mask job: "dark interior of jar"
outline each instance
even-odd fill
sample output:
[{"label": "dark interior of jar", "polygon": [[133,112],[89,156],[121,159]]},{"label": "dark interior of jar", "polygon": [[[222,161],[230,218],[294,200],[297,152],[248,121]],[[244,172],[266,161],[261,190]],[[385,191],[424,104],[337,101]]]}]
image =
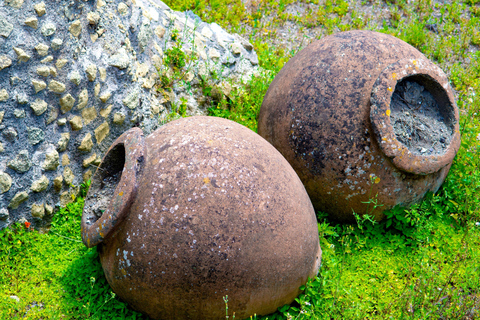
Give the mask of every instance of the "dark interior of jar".
[{"label": "dark interior of jar", "polygon": [[454,110],[446,92],[439,83],[427,75],[421,74],[404,78],[398,82],[393,93],[390,105],[391,112],[390,119],[397,139],[407,147],[413,154],[426,156],[431,155],[439,155],[444,154],[449,145],[454,133],[455,121]]},{"label": "dark interior of jar", "polygon": [[110,151],[97,169],[92,179],[90,188],[85,201],[84,210],[87,225],[95,223],[102,215],[107,208],[110,201],[121,178],[125,162],[125,148],[123,144],[116,144]]}]

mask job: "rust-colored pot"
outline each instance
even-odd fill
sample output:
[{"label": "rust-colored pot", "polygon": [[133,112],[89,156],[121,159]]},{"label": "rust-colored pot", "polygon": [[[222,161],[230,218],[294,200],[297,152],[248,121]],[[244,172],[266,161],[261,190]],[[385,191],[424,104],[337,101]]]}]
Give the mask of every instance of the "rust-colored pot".
[{"label": "rust-colored pot", "polygon": [[82,238],[87,247],[97,246],[107,280],[115,293],[133,308],[155,319],[225,319],[225,303],[222,297],[227,296],[230,315],[235,312],[238,319],[274,312],[278,307],[292,302],[300,292],[300,286],[317,274],[321,259],[317,223],[313,207],[303,185],[290,165],[276,149],[254,132],[232,121],[213,117],[192,117],[178,120],[163,126],[144,139],[141,129],[134,128],[121,135],[110,147],[95,174],[85,204],[82,221]]},{"label": "rust-colored pot", "polygon": [[[398,205],[408,206],[422,199],[428,191],[436,192],[444,181],[460,143],[458,111],[452,90],[444,72],[413,47],[395,37],[370,31],[351,31],[328,36],[307,46],[287,63],[272,82],[263,101],[259,116],[258,133],[275,146],[291,164],[304,184],[315,208],[328,213],[338,221],[354,222],[353,211],[359,214],[372,214],[378,221],[384,217],[383,211]],[[374,195],[378,195],[377,204],[382,206],[373,210]]]}]

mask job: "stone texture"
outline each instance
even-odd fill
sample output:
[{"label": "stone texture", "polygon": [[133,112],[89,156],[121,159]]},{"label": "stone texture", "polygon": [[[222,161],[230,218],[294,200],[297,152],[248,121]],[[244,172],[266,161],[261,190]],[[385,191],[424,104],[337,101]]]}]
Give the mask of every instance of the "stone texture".
[{"label": "stone texture", "polygon": [[45,213],[45,206],[42,202],[42,204],[33,203],[31,209],[31,213],[32,217],[36,218],[41,219],[44,217]]},{"label": "stone texture", "polygon": [[78,37],[80,35],[82,28],[81,29],[81,24],[80,20],[76,20],[70,25],[69,29],[70,33],[75,37]]},{"label": "stone texture", "polygon": [[0,92],[0,102],[7,100],[9,97],[9,95],[7,91],[5,90],[7,89],[1,89]]},{"label": "stone texture", "polygon": [[12,178],[7,173],[0,171],[0,194],[2,194],[10,190],[12,183]]},{"label": "stone texture", "polygon": [[78,148],[79,151],[86,152],[90,152],[93,146],[92,135],[89,133],[87,133],[83,139],[82,139],[79,147]]},{"label": "stone texture", "polygon": [[73,97],[70,93],[68,93],[60,99],[60,107],[61,105],[60,111],[64,114],[72,109],[75,103],[75,99]]},{"label": "stone texture", "polygon": [[39,3],[35,5],[34,4],[34,9],[37,14],[39,17],[43,16],[46,12],[46,7],[44,2],[43,1]]},{"label": "stone texture", "polygon": [[26,201],[29,197],[28,193],[24,191],[16,194],[15,195],[11,200],[8,206],[9,209],[17,209],[22,202]]},{"label": "stone texture", "polygon": [[29,26],[35,29],[39,28],[38,27],[38,19],[35,17],[30,17],[26,19],[25,18],[24,24],[25,22],[25,25]]},{"label": "stone texture", "polygon": [[92,64],[86,68],[86,72],[88,80],[92,82],[95,81],[97,72],[97,66]]},{"label": "stone texture", "polygon": [[66,133],[61,133],[61,136],[58,142],[57,146],[57,150],[60,152],[62,152],[66,150],[68,145],[68,143],[70,139],[70,133],[68,132],[64,132]]},{"label": "stone texture", "polygon": [[66,184],[70,186],[74,184],[73,183],[75,177],[72,170],[68,166],[64,168],[63,175],[64,180]]},{"label": "stone texture", "polygon": [[102,142],[107,135],[109,134],[110,130],[108,123],[109,122],[104,122],[98,127],[94,130],[95,134],[95,137],[98,144]]},{"label": "stone texture", "polygon": [[[204,97],[198,74],[209,75],[207,69],[234,83],[252,75],[256,70],[249,57],[256,57],[254,53],[242,49],[238,57],[232,53],[232,43],[244,44],[241,39],[227,34],[222,29],[203,22],[191,13],[176,13],[159,1],[127,2],[98,0],[96,1],[38,0],[34,2],[25,2],[20,10],[4,4],[0,13],[0,39],[5,50],[0,53],[0,111],[5,115],[0,132],[0,163],[4,163],[4,168],[15,159],[19,150],[28,150],[31,163],[29,170],[20,174],[21,183],[12,183],[11,189],[0,196],[0,208],[6,208],[14,195],[44,175],[52,182],[68,165],[79,181],[90,165],[98,164],[108,143],[132,126],[140,126],[147,134],[162,125],[171,111],[171,103],[180,103],[180,97],[188,97],[188,116],[206,114],[211,101]],[[180,43],[185,54],[193,54],[198,51],[197,59],[191,62],[182,81],[176,81],[162,93],[158,71],[163,69],[164,52]],[[33,203],[58,203],[62,189],[48,188],[41,195],[47,197],[41,201],[35,191],[21,208],[10,210],[9,224],[21,218],[31,219],[30,209]],[[61,152],[58,167],[53,160],[54,170],[45,170],[43,166],[47,155],[52,149]],[[93,146],[88,154],[79,153],[78,147],[87,133],[91,133]],[[213,62],[207,55],[211,48],[217,50],[221,57]],[[173,28],[178,30],[178,41],[170,41]],[[34,227],[40,227],[43,222],[35,218]],[[10,3],[21,3],[17,0],[6,0]],[[219,80],[207,79],[216,85]]]},{"label": "stone texture", "polygon": [[32,145],[35,145],[45,140],[45,133],[42,129],[33,127],[29,127],[27,128],[28,138],[28,143]]},{"label": "stone texture", "polygon": [[24,50],[20,48],[14,47],[14,50],[17,55],[17,60],[20,62],[27,62],[31,57],[31,56],[27,54]]},{"label": "stone texture", "polygon": [[40,179],[34,181],[31,186],[30,190],[34,192],[40,192],[45,191],[48,187],[49,183],[49,179],[44,175],[42,175]]},{"label": "stone texture", "polygon": [[32,166],[32,164],[28,150],[21,150],[16,156],[14,159],[10,160],[7,164],[8,167],[14,170],[19,173],[24,173],[28,171]]},{"label": "stone texture", "polygon": [[8,56],[4,55],[0,55],[0,71],[11,66],[12,62],[12,61]]},{"label": "stone texture", "polygon": [[66,89],[65,84],[64,84],[60,82],[55,80],[51,80],[48,86],[49,90],[50,90],[56,93],[63,93],[65,90]]},{"label": "stone texture", "polygon": [[83,109],[88,103],[88,91],[85,89],[83,89],[80,93],[78,97],[78,101],[77,108],[79,110]]},{"label": "stone texture", "polygon": [[63,176],[57,176],[53,181],[55,193],[56,191],[57,193],[61,191],[63,183]]},{"label": "stone texture", "polygon": [[45,160],[42,165],[42,168],[46,171],[53,170],[51,171],[56,170],[59,164],[59,155],[57,151],[53,149],[54,150],[51,150],[47,153],[45,155]]},{"label": "stone texture", "polygon": [[45,82],[40,80],[32,79],[32,84],[34,87],[35,93],[41,92],[40,91],[45,89],[47,86]]},{"label": "stone texture", "polygon": [[83,128],[82,117],[78,116],[74,116],[69,122],[73,131],[77,131],[82,129]]},{"label": "stone texture", "polygon": [[47,103],[43,100],[37,98],[34,102],[30,104],[30,106],[33,111],[37,116],[43,114],[47,109]]},{"label": "stone texture", "polygon": [[46,56],[48,55],[48,51],[49,47],[46,45],[42,43],[41,43],[37,45],[36,44],[35,48],[37,52],[40,56]]},{"label": "stone texture", "polygon": [[83,167],[87,168],[88,167],[96,161],[97,157],[97,156],[94,152],[93,154],[83,160]]}]

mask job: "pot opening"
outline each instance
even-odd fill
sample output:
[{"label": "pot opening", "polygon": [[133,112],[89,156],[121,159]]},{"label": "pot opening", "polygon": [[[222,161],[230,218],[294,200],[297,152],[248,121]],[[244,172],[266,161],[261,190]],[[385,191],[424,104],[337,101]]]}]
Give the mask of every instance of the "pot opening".
[{"label": "pot opening", "polygon": [[86,224],[90,225],[96,222],[101,217],[108,206],[115,192],[117,186],[121,178],[125,162],[125,148],[123,144],[116,144],[105,157],[93,176],[91,185],[85,201],[84,215],[86,213]]},{"label": "pot opening", "polygon": [[455,120],[454,109],[450,101],[446,92],[439,83],[427,75],[422,74],[406,77],[398,82],[393,93],[390,105],[391,113],[390,117],[394,132],[398,141],[404,144],[412,154],[425,156],[444,154],[447,149],[454,134]]}]

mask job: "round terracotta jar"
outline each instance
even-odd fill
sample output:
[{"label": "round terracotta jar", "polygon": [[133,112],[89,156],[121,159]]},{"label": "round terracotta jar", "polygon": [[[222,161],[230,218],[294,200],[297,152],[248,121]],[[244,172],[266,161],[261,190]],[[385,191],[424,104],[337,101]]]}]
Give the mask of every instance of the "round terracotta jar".
[{"label": "round terracotta jar", "polygon": [[230,316],[234,311],[238,319],[274,312],[278,307],[292,302],[308,279],[316,276],[320,265],[321,257],[316,217],[311,203],[303,185],[293,169],[276,149],[254,132],[232,121],[213,117],[193,117],[177,120],[163,126],[145,138],[139,128],[130,129],[116,140],[108,150],[93,178],[85,203],[82,221],[82,238],[87,247],[98,246],[101,263],[108,282],[115,293],[133,308],[155,319],[225,319],[225,304],[223,297],[227,296]]},{"label": "round terracotta jar", "polygon": [[[271,84],[264,99],[259,116],[258,133],[278,149],[293,167],[304,184],[316,210],[326,212],[335,219],[344,222],[354,222],[353,212],[373,215],[378,221],[384,217],[383,212],[396,206],[408,206],[422,199],[428,191],[436,192],[444,181],[460,143],[458,110],[451,87],[444,72],[413,47],[390,35],[367,31],[350,31],[329,36],[313,43],[302,50],[285,65]],[[375,210],[371,201],[376,195],[378,206]]]}]

